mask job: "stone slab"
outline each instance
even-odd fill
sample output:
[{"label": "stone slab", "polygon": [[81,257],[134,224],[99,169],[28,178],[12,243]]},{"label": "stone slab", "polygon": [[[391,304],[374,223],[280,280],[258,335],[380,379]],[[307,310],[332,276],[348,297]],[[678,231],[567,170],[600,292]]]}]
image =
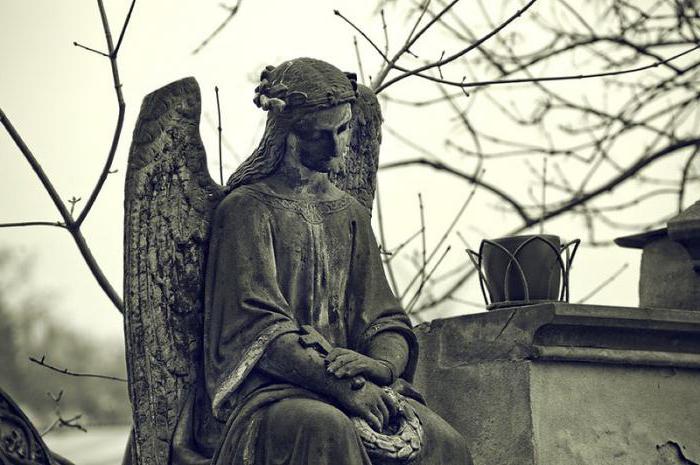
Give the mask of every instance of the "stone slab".
[{"label": "stone slab", "polygon": [[700,313],[692,311],[665,309],[598,306],[561,303],[548,303],[432,321],[417,328],[421,352],[415,384],[425,395],[430,406],[466,437],[476,465],[541,465],[669,464],[697,462],[700,458],[700,403]]}]

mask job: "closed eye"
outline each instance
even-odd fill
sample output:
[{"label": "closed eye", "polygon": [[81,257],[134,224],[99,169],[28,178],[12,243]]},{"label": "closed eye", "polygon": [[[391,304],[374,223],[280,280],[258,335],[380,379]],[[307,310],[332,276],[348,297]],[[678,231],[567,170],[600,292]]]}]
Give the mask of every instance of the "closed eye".
[{"label": "closed eye", "polygon": [[350,124],[346,122],[339,127],[338,126],[337,133],[339,134],[343,132],[348,129],[349,125]]}]

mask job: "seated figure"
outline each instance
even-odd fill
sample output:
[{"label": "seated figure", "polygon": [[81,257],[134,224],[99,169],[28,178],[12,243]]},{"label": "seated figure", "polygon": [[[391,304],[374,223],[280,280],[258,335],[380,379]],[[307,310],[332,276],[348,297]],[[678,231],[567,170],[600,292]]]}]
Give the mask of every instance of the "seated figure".
[{"label": "seated figure", "polygon": [[[207,274],[205,334],[206,382],[215,415],[229,423],[214,463],[219,465],[245,463],[248,458],[251,464],[356,465],[371,463],[349,416],[361,417],[379,432],[388,425],[397,408],[383,386],[396,386],[401,394],[412,395],[405,385],[415,368],[417,348],[410,322],[388,285],[370,222],[370,213],[358,201],[332,184],[328,173],[338,168],[348,145],[351,117],[350,102],[355,99],[356,84],[330,64],[310,59],[296,59],[265,72],[255,100],[269,112],[268,124],[260,146],[228,181],[233,189],[218,207],[213,222]],[[421,464],[463,465],[469,462],[465,442],[450,426],[415,399],[411,401],[424,428],[425,442]],[[313,348],[300,345],[300,326],[312,325],[334,348],[326,358]],[[357,375],[367,379],[363,387],[354,390],[351,384]]]},{"label": "seated figure", "polygon": [[[322,61],[302,57],[264,69],[254,102],[269,114],[264,134],[258,148],[231,176],[225,196],[218,203],[212,217],[205,276],[203,333],[203,383],[182,407],[172,443],[171,463],[229,465],[366,465],[384,463],[435,465],[471,465],[468,449],[462,436],[425,405],[421,395],[410,385],[417,360],[417,342],[409,319],[387,283],[368,208],[330,181],[334,173],[342,169],[351,134],[352,104],[358,96],[355,78]],[[420,439],[412,442],[414,453],[397,451],[388,457],[367,446],[367,435],[394,434],[401,414],[417,417]],[[211,413],[219,427],[216,437],[206,437],[198,422]],[[200,396],[211,411],[201,412]]]}]

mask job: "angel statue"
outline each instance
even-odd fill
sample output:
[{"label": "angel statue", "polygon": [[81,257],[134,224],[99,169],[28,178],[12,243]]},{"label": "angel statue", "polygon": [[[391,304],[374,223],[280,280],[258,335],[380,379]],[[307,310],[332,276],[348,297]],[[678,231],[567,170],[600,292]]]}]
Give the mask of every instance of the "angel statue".
[{"label": "angel statue", "polygon": [[417,341],[410,322],[387,283],[378,247],[370,223],[376,176],[381,119],[378,102],[371,90],[356,83],[356,76],[317,59],[298,58],[264,69],[253,102],[268,114],[265,132],[259,145],[222,188],[210,179],[199,133],[200,97],[195,79],[188,78],[171,84],[145,97],[135,131],[128,164],[125,207],[125,326],[130,395],[134,425],[124,462],[136,465],[251,465],[472,464],[462,436],[424,404],[422,397],[410,384],[417,361]]}]

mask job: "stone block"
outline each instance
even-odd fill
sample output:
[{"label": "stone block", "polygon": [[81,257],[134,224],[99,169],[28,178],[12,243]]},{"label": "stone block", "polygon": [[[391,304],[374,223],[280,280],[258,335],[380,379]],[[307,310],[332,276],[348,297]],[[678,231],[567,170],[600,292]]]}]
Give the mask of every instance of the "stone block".
[{"label": "stone block", "polygon": [[700,314],[692,311],[548,303],[432,321],[417,328],[421,353],[415,384],[426,396],[429,406],[459,430],[468,441],[475,465],[600,465],[679,464],[700,463]]}]

